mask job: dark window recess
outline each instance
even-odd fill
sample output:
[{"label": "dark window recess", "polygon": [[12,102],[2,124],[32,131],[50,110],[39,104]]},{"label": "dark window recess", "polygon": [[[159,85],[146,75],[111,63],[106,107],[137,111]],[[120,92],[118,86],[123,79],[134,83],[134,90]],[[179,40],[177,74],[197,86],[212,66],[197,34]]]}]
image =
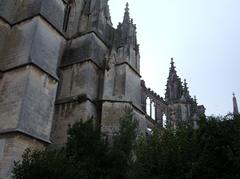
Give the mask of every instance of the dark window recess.
[{"label": "dark window recess", "polygon": [[63,31],[66,32],[68,27],[69,18],[71,9],[71,7],[68,3],[65,9],[65,13],[63,25]]}]

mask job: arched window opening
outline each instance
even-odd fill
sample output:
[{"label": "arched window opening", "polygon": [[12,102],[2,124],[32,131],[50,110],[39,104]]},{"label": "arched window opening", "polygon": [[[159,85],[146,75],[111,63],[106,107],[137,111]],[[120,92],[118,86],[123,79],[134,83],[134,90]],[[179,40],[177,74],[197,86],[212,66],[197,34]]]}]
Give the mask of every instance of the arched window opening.
[{"label": "arched window opening", "polygon": [[156,118],[156,109],[154,101],[153,103],[152,101],[151,106],[152,111],[151,118],[155,120]]},{"label": "arched window opening", "polygon": [[163,123],[163,127],[166,127],[167,125],[167,119],[165,114],[164,113],[162,119]]},{"label": "arched window opening", "polygon": [[149,116],[151,115],[151,104],[150,99],[151,98],[147,97],[146,102],[146,111]]}]

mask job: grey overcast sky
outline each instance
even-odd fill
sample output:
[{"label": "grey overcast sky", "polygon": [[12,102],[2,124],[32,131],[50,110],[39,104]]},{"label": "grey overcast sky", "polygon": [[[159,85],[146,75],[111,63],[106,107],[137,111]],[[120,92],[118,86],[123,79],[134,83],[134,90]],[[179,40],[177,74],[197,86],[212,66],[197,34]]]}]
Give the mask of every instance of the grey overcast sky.
[{"label": "grey overcast sky", "polygon": [[129,2],[130,15],[137,27],[137,35],[140,46],[141,62],[141,74],[147,85],[162,96],[164,96],[166,82],[170,65],[170,58],[173,57],[178,74],[182,79],[186,78],[188,83],[189,89],[192,96],[197,95],[198,103],[206,105],[206,115],[224,115],[232,111],[232,93],[235,92],[240,102],[240,79],[239,75],[240,65],[240,0],[143,0],[109,0],[110,11],[114,28],[122,19],[126,2]]}]

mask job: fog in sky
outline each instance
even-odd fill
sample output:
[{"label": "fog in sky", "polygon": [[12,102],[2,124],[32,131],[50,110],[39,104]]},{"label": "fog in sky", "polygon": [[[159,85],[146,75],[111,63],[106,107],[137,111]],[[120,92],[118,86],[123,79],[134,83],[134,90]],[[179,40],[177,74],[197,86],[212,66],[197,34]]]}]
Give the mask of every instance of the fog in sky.
[{"label": "fog in sky", "polygon": [[235,92],[238,100],[240,103],[240,79],[239,75],[240,63],[240,0],[143,0],[109,0],[110,10],[114,27],[122,20],[126,2],[129,2],[130,15],[137,27],[137,35],[140,46],[141,62],[141,74],[146,83],[146,85],[164,97],[166,83],[169,71],[170,63],[170,58],[173,57],[178,74],[182,79],[186,78],[188,83],[191,96],[197,95],[198,103],[206,105],[206,115],[224,115],[232,111],[232,93]]}]

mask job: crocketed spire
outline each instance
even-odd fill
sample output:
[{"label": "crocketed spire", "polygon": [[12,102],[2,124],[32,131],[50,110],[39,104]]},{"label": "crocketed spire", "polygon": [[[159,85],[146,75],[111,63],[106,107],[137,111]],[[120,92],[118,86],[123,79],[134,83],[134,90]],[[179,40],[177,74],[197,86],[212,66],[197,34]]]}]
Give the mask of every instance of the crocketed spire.
[{"label": "crocketed spire", "polygon": [[130,4],[126,3],[125,11],[123,21],[123,23],[130,23],[130,18],[129,9],[129,5]]},{"label": "crocketed spire", "polygon": [[166,101],[171,103],[180,99],[183,93],[183,88],[181,80],[177,74],[174,64],[173,58],[171,58],[171,60],[169,74],[167,82],[167,87],[166,91],[165,96]]},{"label": "crocketed spire", "polygon": [[137,25],[133,24],[133,20],[130,18],[129,9],[129,5],[130,4],[126,3],[125,11],[123,19],[123,22],[118,24],[117,30],[119,34],[118,45],[119,46],[124,46],[129,45],[133,47],[136,51],[138,51],[138,47],[136,33],[136,26]]}]

